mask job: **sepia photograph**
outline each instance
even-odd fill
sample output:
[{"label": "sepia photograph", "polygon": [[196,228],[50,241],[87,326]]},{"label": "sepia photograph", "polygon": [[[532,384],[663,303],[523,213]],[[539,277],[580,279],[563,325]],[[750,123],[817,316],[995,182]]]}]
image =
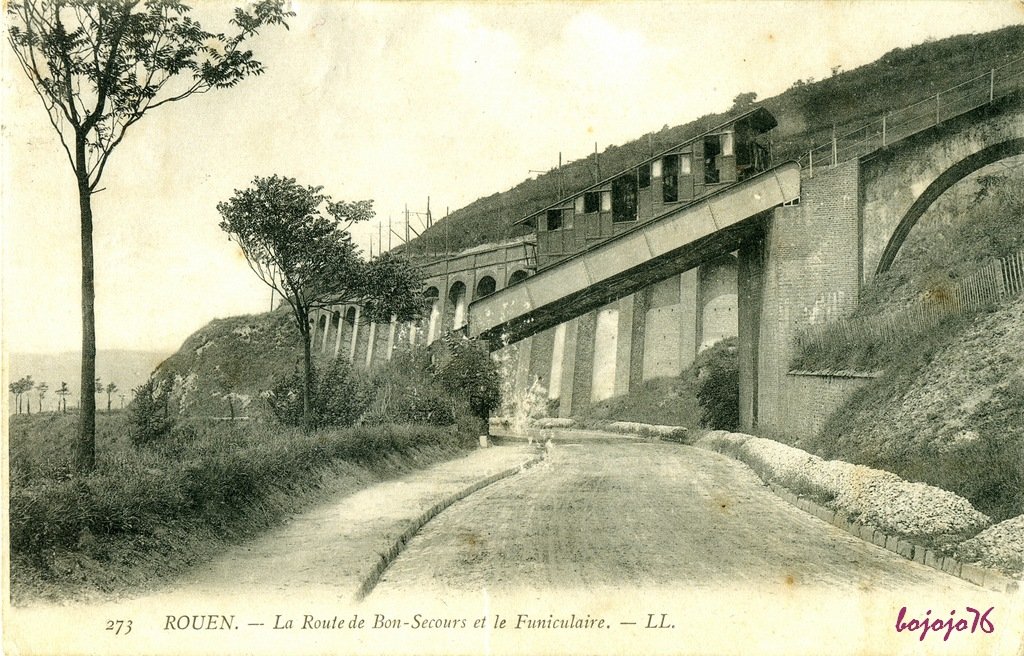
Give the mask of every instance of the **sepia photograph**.
[{"label": "sepia photograph", "polygon": [[640,0],[485,2],[477,0],[6,0],[0,50],[0,305],[2,652],[17,655],[481,654],[1024,654],[1024,3],[1020,0]]}]

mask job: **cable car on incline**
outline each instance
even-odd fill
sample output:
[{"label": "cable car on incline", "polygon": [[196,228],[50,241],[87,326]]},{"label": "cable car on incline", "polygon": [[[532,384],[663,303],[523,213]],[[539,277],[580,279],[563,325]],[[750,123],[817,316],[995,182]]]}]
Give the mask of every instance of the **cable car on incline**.
[{"label": "cable car on incline", "polygon": [[771,168],[771,146],[768,134],[778,123],[767,109],[757,108],[580,191],[522,219],[517,224],[529,224],[536,230],[538,266],[544,267],[660,215]]}]

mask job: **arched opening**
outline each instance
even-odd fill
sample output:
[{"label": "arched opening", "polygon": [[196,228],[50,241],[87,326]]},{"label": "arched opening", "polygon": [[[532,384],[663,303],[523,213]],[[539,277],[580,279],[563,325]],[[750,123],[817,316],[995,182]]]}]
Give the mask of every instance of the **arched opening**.
[{"label": "arched opening", "polygon": [[337,355],[338,349],[338,339],[340,335],[341,313],[338,311],[334,311],[331,316],[331,321],[327,336],[325,338],[325,343],[324,347],[325,351],[329,348],[333,347],[335,356]]},{"label": "arched opening", "polygon": [[1024,138],[1017,138],[988,147],[958,162],[934,180],[908,209],[892,234],[880,258],[876,271],[876,276],[888,271],[913,227],[924,213],[945,191],[964,178],[984,167],[1000,160],[1024,153]]},{"label": "arched opening", "polygon": [[478,281],[474,298],[477,299],[490,295],[496,291],[496,282],[494,278],[490,276],[484,276]]},{"label": "arched opening", "polygon": [[450,329],[456,329],[462,327],[465,323],[467,287],[462,281],[457,281],[449,288],[448,298],[451,320]]},{"label": "arched opening", "polygon": [[524,270],[518,270],[511,274],[508,280],[508,285],[515,284],[524,280],[529,276],[528,272]]},{"label": "arched opening", "polygon": [[322,349],[327,332],[327,325],[328,319],[326,314],[320,314],[317,324],[317,328],[312,339],[312,345],[314,348],[319,347]]},{"label": "arched opening", "polygon": [[440,327],[441,309],[442,311],[439,291],[437,287],[432,286],[425,290],[424,296],[431,304],[430,314],[427,326],[427,337],[426,342],[428,345],[437,339]]},{"label": "arched opening", "polygon": [[338,352],[344,354],[349,358],[351,354],[352,340],[354,332],[357,315],[357,309],[353,306],[348,306],[344,313],[344,319],[341,324],[340,329],[340,334],[338,340]]}]

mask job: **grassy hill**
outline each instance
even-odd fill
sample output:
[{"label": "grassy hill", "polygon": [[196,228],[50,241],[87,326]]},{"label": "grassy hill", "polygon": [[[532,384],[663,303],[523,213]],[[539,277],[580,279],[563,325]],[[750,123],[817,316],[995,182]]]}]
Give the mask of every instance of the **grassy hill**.
[{"label": "grassy hill", "polygon": [[231,392],[250,398],[251,405],[240,414],[256,414],[263,410],[258,394],[271,388],[276,377],[288,373],[301,366],[302,350],[301,338],[288,311],[280,310],[275,312],[216,319],[189,337],[178,351],[159,366],[156,373],[161,378],[177,380],[182,392],[180,405],[183,414],[198,416],[227,416],[230,410],[222,395]]},{"label": "grassy hill", "polygon": [[[892,51],[872,63],[847,72],[839,72],[826,80],[795,80],[787,91],[756,103],[772,112],[780,123],[773,133],[776,162],[797,158],[812,146],[828,142],[834,125],[840,135],[890,110],[903,107],[1024,55],[1024,26],[1014,26],[984,34],[961,35]],[[523,234],[526,228],[511,223],[558,200],[559,174],[553,171],[525,181],[506,191],[481,198],[438,222],[410,244],[411,253],[443,251],[446,245],[450,252]],[[744,107],[703,116],[686,124],[662,129],[643,135],[628,143],[614,146],[564,166],[561,172],[567,195],[599,180],[609,175],[698,134],[748,108]]]}]

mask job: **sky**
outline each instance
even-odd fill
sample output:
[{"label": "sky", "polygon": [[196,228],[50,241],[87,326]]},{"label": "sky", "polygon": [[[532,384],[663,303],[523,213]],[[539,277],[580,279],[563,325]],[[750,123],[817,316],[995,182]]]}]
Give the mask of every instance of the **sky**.
[{"label": "sky", "polygon": [[[141,120],[114,153],[94,200],[98,349],[176,350],[189,335],[214,318],[267,310],[271,296],[220,228],[216,205],[259,176],[281,174],[308,185],[322,185],[336,200],[374,199],[377,220],[354,231],[365,251],[391,216],[398,223],[405,207],[422,212],[429,195],[434,218],[556,166],[560,151],[568,161],[662,128],[728,108],[736,94],[752,91],[767,99],[801,79],[827,77],[836,65],[848,71],[894,49],[960,33],[983,32],[1024,21],[1024,4],[1016,0],[981,1],[619,3],[294,2],[290,29],[266,29],[251,45],[267,71],[229,90],[213,92],[158,109]],[[3,98],[0,198],[2,205],[2,351],[39,353],[78,350],[81,341],[79,219],[73,174],[40,103],[5,43],[0,53]],[[195,1],[193,14],[210,31],[226,30],[231,4]]]}]

